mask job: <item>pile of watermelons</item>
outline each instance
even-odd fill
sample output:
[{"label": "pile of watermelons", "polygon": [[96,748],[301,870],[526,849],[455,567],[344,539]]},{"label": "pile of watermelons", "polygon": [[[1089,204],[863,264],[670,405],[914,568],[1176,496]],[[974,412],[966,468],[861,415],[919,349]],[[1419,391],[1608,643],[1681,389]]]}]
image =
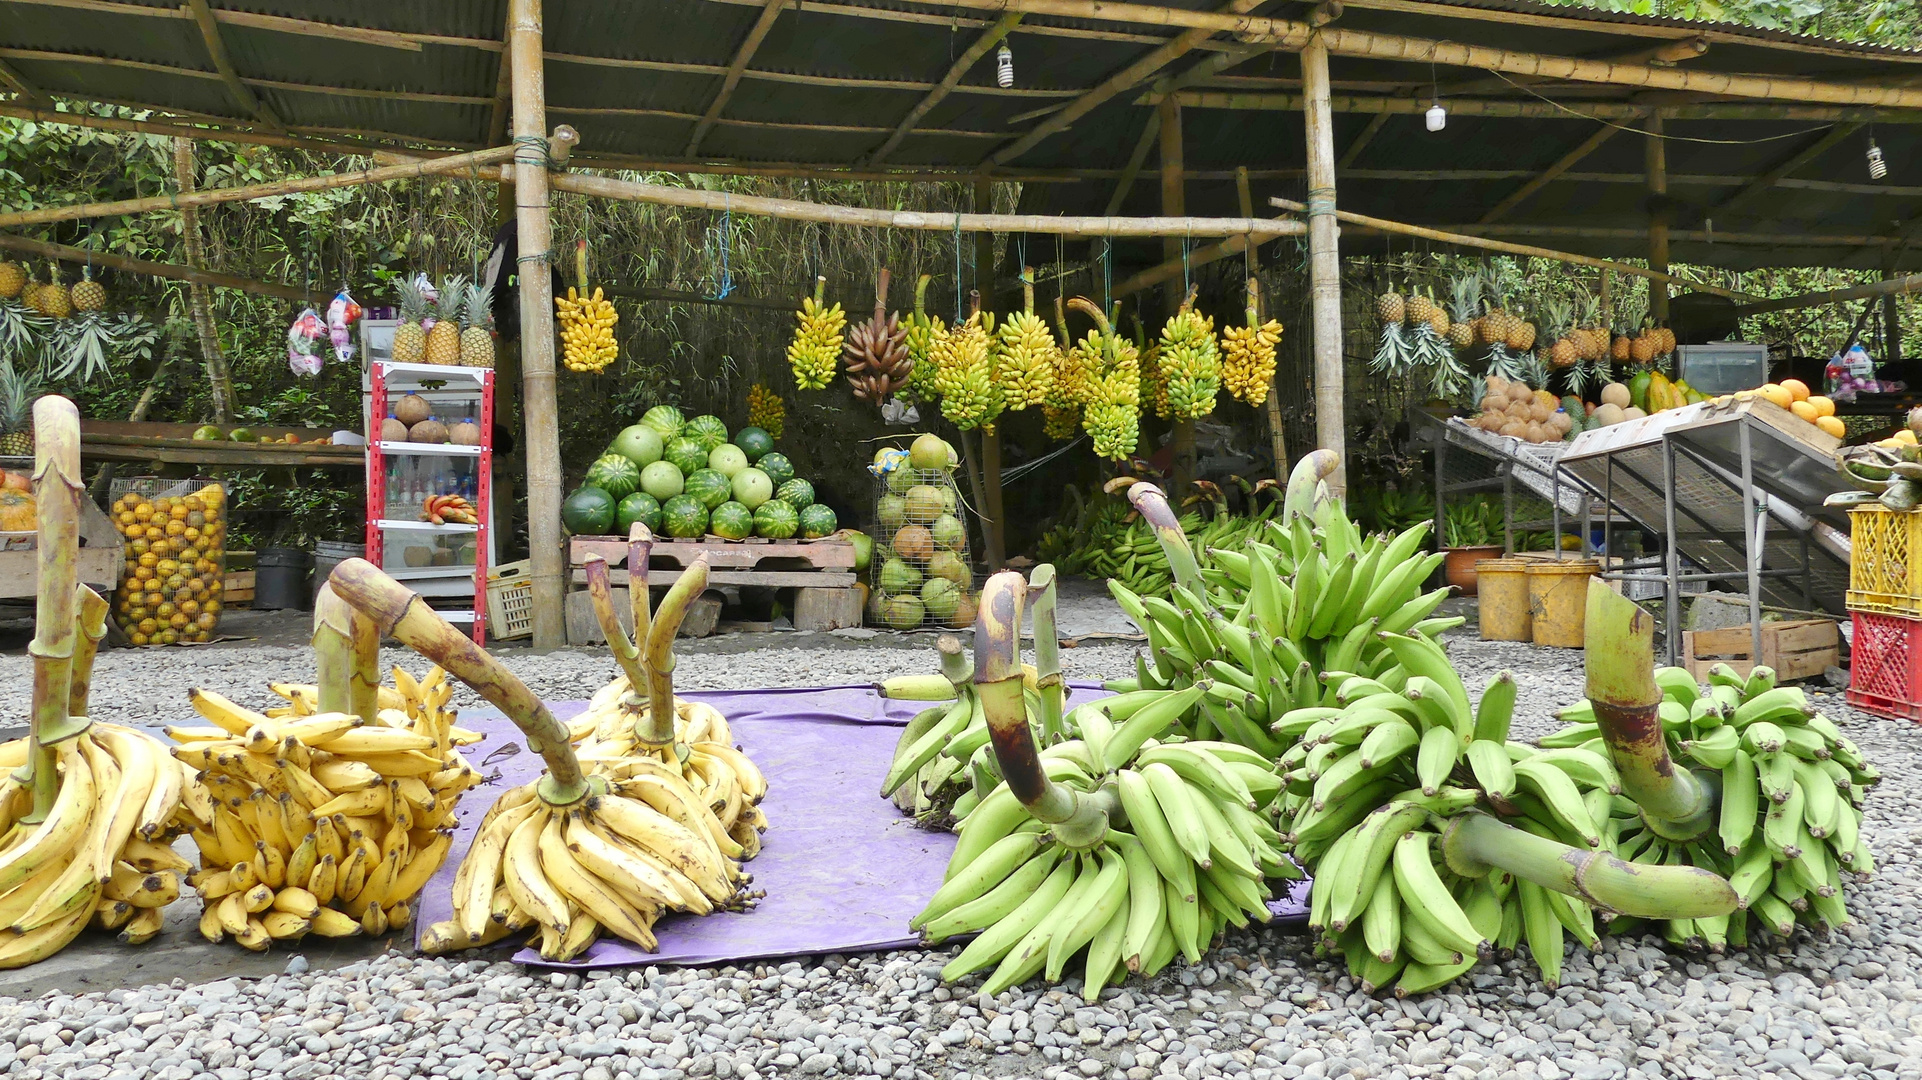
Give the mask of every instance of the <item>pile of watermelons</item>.
[{"label": "pile of watermelons", "polygon": [[675,538],[717,537],[736,541],[752,535],[775,539],[824,537],[838,531],[834,510],[815,500],[813,488],[774,447],[774,439],[761,427],[743,427],[729,442],[727,425],[715,415],[701,415],[688,419],[674,406],[658,405],[613,438],[604,453],[589,466],[582,485],[562,503],[563,525],[573,535],[626,535],[635,520],[644,523],[657,535]]}]

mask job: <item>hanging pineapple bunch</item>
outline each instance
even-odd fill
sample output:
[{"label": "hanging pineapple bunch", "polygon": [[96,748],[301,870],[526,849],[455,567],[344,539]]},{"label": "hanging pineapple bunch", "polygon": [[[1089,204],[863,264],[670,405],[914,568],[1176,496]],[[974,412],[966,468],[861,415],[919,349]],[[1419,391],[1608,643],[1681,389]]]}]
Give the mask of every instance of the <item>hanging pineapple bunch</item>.
[{"label": "hanging pineapple bunch", "polygon": [[926,312],[925,297],[932,275],[922,274],[917,281],[913,312],[907,322],[907,335],[906,342],[911,366],[906,396],[918,403],[932,403],[937,396],[934,387],[937,368],[932,356],[935,346],[947,333],[946,323],[938,316],[931,316]]},{"label": "hanging pineapple bunch", "polygon": [[998,331],[998,354],[995,373],[1007,411],[1020,411],[1032,406],[1045,406],[1053,390],[1059,346],[1047,323],[1034,312],[1033,268],[1024,266],[1022,274],[1023,308],[1003,322]]},{"label": "hanging pineapple bunch", "polygon": [[1582,359],[1583,344],[1578,339],[1583,334],[1573,323],[1570,306],[1566,301],[1556,300],[1545,304],[1547,333],[1540,353],[1548,365],[1557,370],[1564,370],[1572,367]]},{"label": "hanging pineapple bunch", "polygon": [[1072,439],[1082,426],[1082,412],[1089,398],[1089,377],[1083,352],[1075,347],[1067,324],[1063,300],[1058,294],[1055,300],[1055,320],[1061,341],[1069,343],[1067,348],[1057,348],[1052,357],[1055,369],[1043,407],[1045,435],[1060,442]]},{"label": "hanging pineapple bunch", "polygon": [[980,293],[970,292],[970,315],[966,322],[943,335],[932,350],[936,373],[934,389],[940,397],[942,414],[963,431],[979,427],[992,431],[993,422],[1003,410],[1005,403],[995,375],[993,350],[994,326],[992,315],[980,309]]},{"label": "hanging pineapple bunch", "polygon": [[105,288],[92,278],[90,264],[83,269],[83,280],[71,289],[70,296],[75,311],[86,313],[103,311],[107,304],[108,298]]},{"label": "hanging pineapple bunch", "polygon": [[424,363],[445,366],[455,366],[461,364],[461,317],[465,302],[466,281],[459,274],[441,279],[435,301],[435,323],[426,333]]},{"label": "hanging pineapple bunch", "polygon": [[427,336],[423,323],[428,311],[428,303],[420,280],[401,280],[398,289],[398,311],[399,321],[395,328],[391,350],[391,360],[396,363],[418,364],[424,362]]},{"label": "hanging pineapple bunch", "polygon": [[467,367],[490,368],[495,366],[494,320],[491,312],[492,290],[482,284],[467,287],[459,342],[460,364]]},{"label": "hanging pineapple bunch", "polygon": [[748,425],[761,428],[772,438],[777,440],[781,438],[784,430],[785,406],[779,395],[763,384],[757,383],[750,388],[747,400],[748,410]]},{"label": "hanging pineapple bunch", "polygon": [[587,242],[581,239],[576,246],[576,268],[578,285],[569,287],[566,297],[556,297],[555,302],[564,348],[563,363],[569,370],[585,373],[600,373],[618,357],[618,345],[614,332],[619,316],[598,285],[588,295]]},{"label": "hanging pineapple bunch", "polygon": [[826,277],[817,275],[813,297],[803,297],[801,309],[796,313],[797,325],[794,337],[787,349],[787,356],[798,386],[805,390],[822,390],[834,377],[837,361],[843,347],[843,331],[847,320],[839,302],[828,307],[824,304]]},{"label": "hanging pineapple bunch", "polygon": [[1473,348],[1476,344],[1483,288],[1481,275],[1470,273],[1454,279],[1450,284],[1450,297],[1449,304],[1450,324],[1446,333],[1449,344],[1458,351]]},{"label": "hanging pineapple bunch", "polygon": [[29,274],[26,267],[12,262],[0,261],[0,299],[18,299],[29,280]]},{"label": "hanging pineapple bunch", "polygon": [[1523,356],[1523,343],[1532,346],[1536,333],[1535,327],[1507,309],[1504,289],[1499,282],[1491,279],[1486,285],[1488,312],[1477,322],[1476,343],[1488,347],[1488,362],[1486,373],[1510,382],[1525,380],[1528,366]]},{"label": "hanging pineapple bunch", "polygon": [[1665,327],[1642,326],[1628,342],[1629,359],[1636,364],[1647,365],[1672,353],[1677,345],[1673,331]]},{"label": "hanging pineapple bunch", "polygon": [[890,396],[908,384],[914,361],[910,358],[906,341],[908,329],[902,322],[899,313],[889,314],[886,310],[886,295],[890,278],[889,270],[881,268],[877,276],[875,306],[870,320],[856,325],[847,335],[843,347],[847,362],[847,377],[856,398],[878,407]]},{"label": "hanging pineapple bunch", "polygon": [[1091,437],[1096,455],[1113,460],[1123,460],[1135,451],[1139,433],[1140,381],[1139,350],[1115,331],[1109,317],[1085,297],[1077,297],[1067,303],[1095,320],[1096,328],[1073,350],[1081,354],[1077,360],[1087,373],[1087,396],[1082,425]]},{"label": "hanging pineapple bunch", "polygon": [[1199,288],[1191,285],[1182,304],[1161,330],[1158,364],[1172,415],[1178,419],[1192,420],[1213,413],[1221,382],[1220,350],[1215,337],[1213,321],[1192,308]]},{"label": "hanging pineapple bunch", "polygon": [[1376,310],[1382,325],[1377,349],[1369,364],[1369,370],[1376,375],[1404,374],[1413,368],[1414,362],[1411,344],[1404,330],[1404,324],[1407,319],[1407,300],[1401,293],[1390,290],[1377,295]]},{"label": "hanging pineapple bunch", "polygon": [[1273,319],[1258,325],[1259,281],[1250,275],[1247,284],[1244,326],[1227,325],[1222,330],[1223,361],[1221,367],[1222,382],[1233,396],[1256,408],[1264,405],[1271,389],[1276,367],[1276,348],[1283,331],[1281,323]]},{"label": "hanging pineapple bunch", "polygon": [[22,300],[40,314],[55,319],[65,319],[71,317],[74,311],[74,306],[69,288],[60,280],[60,273],[57,263],[49,263],[50,282],[22,293]]}]

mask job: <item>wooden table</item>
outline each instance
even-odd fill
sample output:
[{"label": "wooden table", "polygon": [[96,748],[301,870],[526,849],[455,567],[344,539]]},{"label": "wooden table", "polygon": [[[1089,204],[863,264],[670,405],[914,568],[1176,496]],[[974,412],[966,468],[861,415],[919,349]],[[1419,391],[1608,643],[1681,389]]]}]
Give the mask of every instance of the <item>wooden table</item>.
[{"label": "wooden table", "polygon": [[[81,452],[84,460],[195,465],[214,467],[319,467],[365,469],[365,446],[314,445],[316,441],[332,434],[330,430],[277,427],[249,427],[257,435],[283,441],[265,443],[192,439],[192,432],[202,425],[144,422],[82,420]],[[289,445],[283,440],[290,433],[301,441]]]}]

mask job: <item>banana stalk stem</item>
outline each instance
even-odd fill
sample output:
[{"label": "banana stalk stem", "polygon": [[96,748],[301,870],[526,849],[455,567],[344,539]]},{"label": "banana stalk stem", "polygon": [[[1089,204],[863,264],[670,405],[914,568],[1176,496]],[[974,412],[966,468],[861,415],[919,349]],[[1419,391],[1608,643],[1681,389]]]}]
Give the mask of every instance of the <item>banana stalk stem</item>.
[{"label": "banana stalk stem", "polygon": [[1246,288],[1245,319],[1247,327],[1251,329],[1258,328],[1258,313],[1260,286],[1257,278],[1251,276],[1247,279]]},{"label": "banana stalk stem", "polygon": [[1340,462],[1339,454],[1331,450],[1319,449],[1308,454],[1298,461],[1291,471],[1284,497],[1282,523],[1287,524],[1298,516],[1312,518],[1321,484],[1336,471]]},{"label": "banana stalk stem", "polygon": [[1019,632],[1026,584],[1018,573],[1004,570],[992,576],[982,591],[975,630],[976,657],[975,686],[989,727],[992,746],[1002,774],[1011,791],[1035,819],[1051,825],[1057,838],[1070,847],[1085,848],[1099,842],[1106,834],[1114,800],[1104,794],[1085,795],[1047,779],[1028,719],[1019,653]]},{"label": "banana stalk stem", "polygon": [[1687,768],[1678,768],[1669,753],[1658,709],[1663,696],[1653,677],[1652,618],[1636,604],[1611,590],[1598,578],[1590,578],[1585,614],[1586,695],[1592,703],[1595,720],[1621,779],[1623,792],[1639,805],[1643,817],[1653,831],[1671,840],[1689,840],[1706,832],[1714,825],[1715,799]]},{"label": "banana stalk stem", "polygon": [[932,274],[922,274],[918,278],[914,294],[914,315],[919,316],[925,316],[925,299],[928,286],[932,279]]},{"label": "banana stalk stem", "polygon": [[354,647],[353,608],[333,589],[331,580],[316,593],[314,603],[314,627],[310,640],[316,655],[317,708],[321,712],[353,713],[370,722],[374,715],[354,713],[354,667],[356,660]]},{"label": "banana stalk stem", "polygon": [[1040,727],[1043,742],[1051,745],[1061,740],[1064,706],[1064,686],[1061,672],[1056,614],[1057,604],[1055,567],[1045,563],[1032,570],[1027,588],[1036,597],[1031,604],[1038,692],[1040,703]]},{"label": "banana stalk stem", "polygon": [[973,663],[963,648],[959,639],[951,635],[942,634],[936,642],[943,674],[954,686],[957,696],[965,692],[974,675]]},{"label": "banana stalk stem", "polygon": [[649,690],[649,711],[645,730],[638,733],[643,745],[666,746],[674,743],[676,714],[672,677],[676,661],[673,652],[673,643],[689,607],[704,592],[709,575],[709,565],[706,555],[702,553],[677,579],[664,597],[658,614],[649,627],[644,660]]},{"label": "banana stalk stem", "polygon": [[1023,266],[1020,276],[1023,300],[1023,311],[1028,314],[1034,314],[1034,268],[1030,266]]},{"label": "banana stalk stem", "polygon": [[626,676],[634,694],[643,693],[648,681],[639,649],[630,640],[618,620],[609,584],[607,564],[600,555],[591,555],[585,562],[584,571],[587,587],[597,619],[616,662]]},{"label": "banana stalk stem", "polygon": [[31,825],[45,819],[59,793],[56,744],[84,732],[87,723],[74,724],[71,709],[71,674],[77,639],[75,613],[80,506],[85,491],[80,483],[79,429],[77,409],[69,399],[49,394],[35,402],[36,459],[33,477],[37,509],[37,590],[35,636],[28,647],[34,663],[33,708],[25,779],[33,793],[33,806],[20,820]]},{"label": "banana stalk stem", "polygon": [[1153,529],[1177,584],[1189,590],[1197,597],[1206,597],[1208,593],[1192,549],[1175,513],[1168,503],[1165,493],[1157,485],[1139,481],[1128,489],[1127,498]]},{"label": "banana stalk stem", "polygon": [[422,599],[364,559],[350,559],[336,567],[329,584],[340,598],[369,617],[388,636],[426,656],[502,710],[522,732],[528,749],[542,757],[548,769],[538,791],[543,801],[554,807],[575,804],[589,793],[589,785],[570,744],[568,728],[557,720],[533,691],[464,634],[432,611]]},{"label": "banana stalk stem", "polygon": [[[627,564],[629,575],[629,594],[633,623],[633,642],[637,649],[648,637],[651,618],[651,607],[648,580],[651,553],[652,535],[646,524],[636,521],[630,527]],[[634,683],[635,692],[640,694],[642,684]]]},{"label": "banana stalk stem", "polygon": [[1451,819],[1440,846],[1449,867],[1463,876],[1479,877],[1500,869],[1539,886],[1579,898],[1600,909],[1648,919],[1704,918],[1730,914],[1738,908],[1739,898],[1727,881],[1708,870],[1691,866],[1646,865],[1627,862],[1607,852],[1581,849],[1513,827],[1487,814],[1472,811]]},{"label": "banana stalk stem", "polygon": [[76,627],[78,632],[70,675],[69,711],[73,717],[89,716],[88,707],[92,671],[99,644],[106,634],[106,620],[110,607],[107,601],[85,584],[76,584]]},{"label": "banana stalk stem", "polygon": [[886,299],[891,279],[891,274],[887,267],[882,267],[877,272],[875,297],[874,318],[878,324],[885,325],[887,320]]},{"label": "banana stalk stem", "polygon": [[814,303],[818,307],[824,303],[827,280],[824,276],[817,276],[814,287],[813,296]]},{"label": "banana stalk stem", "polygon": [[378,714],[381,677],[379,652],[382,636],[379,628],[367,615],[348,607],[349,618],[348,627],[350,651],[349,713],[370,721]]}]

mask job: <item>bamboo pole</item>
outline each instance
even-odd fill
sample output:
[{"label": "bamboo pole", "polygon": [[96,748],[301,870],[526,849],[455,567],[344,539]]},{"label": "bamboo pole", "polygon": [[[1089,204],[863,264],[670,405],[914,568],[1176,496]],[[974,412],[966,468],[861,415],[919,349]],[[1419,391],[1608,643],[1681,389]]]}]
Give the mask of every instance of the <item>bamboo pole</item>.
[{"label": "bamboo pole", "polygon": [[1002,16],[979,36],[960,56],[956,57],[941,80],[928,89],[923,97],[896,126],[879,147],[866,157],[864,164],[874,166],[884,161],[915,128],[928,113],[958,87],[961,79],[969,69],[1007,36],[1024,17],[1018,13],[1009,13]]},{"label": "bamboo pole", "polygon": [[[389,166],[327,175],[110,202],[51,207],[0,214],[0,227],[5,227],[170,210],[180,210],[273,196],[343,188],[423,176],[448,174],[506,161],[514,156],[514,147],[497,147],[437,158],[427,158]],[[208,138],[225,138],[225,134],[209,133]]]},{"label": "bamboo pole", "polygon": [[91,264],[132,273],[201,284],[297,301],[325,302],[327,295],[293,286],[252,280],[171,263],[161,263],[41,241],[0,232],[0,248],[76,264]]},{"label": "bamboo pole", "polygon": [[1309,262],[1315,384],[1317,447],[1337,454],[1337,464],[1329,480],[1330,491],[1338,496],[1346,492],[1344,400],[1344,374],[1334,146],[1329,97],[1328,46],[1320,31],[1310,37],[1301,55],[1304,84],[1308,177]]},{"label": "bamboo pole", "polygon": [[[1690,120],[1806,121],[1816,123],[1869,122],[1899,124],[1922,123],[1922,112],[1907,108],[1790,104],[1765,105],[1739,102],[1686,102],[1661,107],[1669,119]],[[1640,120],[1651,107],[1640,102],[1586,98],[1546,101],[1536,98],[1448,98],[1447,107],[1450,115],[1539,118],[1574,120],[1587,119]],[[1293,111],[1300,108],[1300,94],[1223,90],[1183,90],[1175,95],[1185,107],[1232,111]],[[1425,99],[1369,93],[1331,95],[1331,108],[1339,113],[1416,115],[1429,108]],[[1161,93],[1151,91],[1132,99],[1137,106],[1158,105]]]},{"label": "bamboo pole", "polygon": [[[1285,426],[1279,402],[1280,379],[1277,368],[1264,404],[1269,430],[1275,477],[1282,476],[1287,464]],[[1250,325],[1259,325],[1262,309],[1262,292],[1259,279],[1259,245],[1250,244],[1243,238],[1248,272],[1246,308],[1251,314]],[[1236,182],[1239,212],[1245,217],[1253,217],[1253,201],[1247,168],[1237,168]]]},{"label": "bamboo pole", "polygon": [[31,808],[18,820],[29,825],[43,821],[60,790],[57,744],[86,730],[85,720],[75,726],[70,710],[72,665],[78,637],[75,614],[81,499],[85,496],[80,479],[78,410],[69,399],[47,394],[34,403],[33,414],[36,435],[34,480],[38,531],[35,634],[29,646],[34,669],[26,781],[34,796]]},{"label": "bamboo pole", "polygon": [[[1165,217],[1185,217],[1184,141],[1181,107],[1177,101],[1169,100],[1158,106],[1160,209]],[[1192,419],[1178,418],[1172,422],[1169,440],[1172,485],[1179,492],[1186,492],[1196,475],[1195,425]],[[1162,240],[1163,259],[1182,264],[1185,278],[1190,265],[1183,257],[1188,238],[1168,236]],[[1165,314],[1171,317],[1184,301],[1174,288],[1163,291]]]},{"label": "bamboo pole", "polygon": [[[1645,169],[1647,176],[1647,186],[1653,206],[1648,225],[1648,259],[1650,268],[1666,275],[1669,268],[1669,249],[1670,241],[1667,202],[1666,147],[1663,115],[1658,111],[1650,115],[1646,125]],[[1666,325],[1669,312],[1668,279],[1651,279],[1649,298],[1649,316],[1656,325]]]},{"label": "bamboo pole", "polygon": [[1114,216],[1120,211],[1150,151],[1155,147],[1159,132],[1160,116],[1158,111],[1150,114],[1124,167],[1119,176],[1105,208],[1104,216]]},{"label": "bamboo pole", "polygon": [[1564,174],[1622,130],[1617,126],[1603,125],[1582,142],[1544,170],[1529,179],[1487,211],[1479,222],[1486,225],[1500,219],[1535,193]]},{"label": "bamboo pole", "polygon": [[1843,289],[1817,291],[1780,298],[1756,301],[1737,308],[1734,314],[1742,316],[1825,305],[1872,297],[1894,297],[1922,293],[1922,274],[1912,274]]},{"label": "bamboo pole", "polygon": [[[190,308],[211,388],[215,420],[224,425],[233,423],[236,415],[236,396],[231,371],[220,345],[212,311],[211,297],[205,284],[189,283]],[[194,142],[177,137],[174,141],[174,160],[178,194],[184,200],[195,192],[197,185],[197,170]],[[205,259],[197,211],[184,204],[181,209],[181,229],[188,266],[197,269],[205,265]]]},{"label": "bamboo pole", "polygon": [[[1334,215],[1340,221],[1376,231],[1420,237],[1440,242],[1518,255],[1545,258],[1570,264],[1596,267],[1656,280],[1677,281],[1673,276],[1630,264],[1539,247],[1495,240],[1480,236],[1431,228],[1339,210]],[[1746,294],[1680,279],[1679,283],[1693,290],[1740,300],[1753,299]],[[1306,210],[1305,204],[1272,196],[1269,201],[1272,206],[1299,213]],[[1641,235],[1636,229],[1587,231],[1629,238]],[[1490,227],[1509,232],[1511,227]]]},{"label": "bamboo pole", "polygon": [[510,0],[509,48],[513,91],[512,131],[520,152],[514,155],[520,262],[518,271],[521,312],[524,438],[526,448],[529,549],[531,563],[533,646],[544,651],[564,646],[563,600],[565,564],[560,527],[562,474],[556,389],[554,315],[551,281],[552,238],[549,212],[544,75],[541,54],[543,32],[542,0]]}]

